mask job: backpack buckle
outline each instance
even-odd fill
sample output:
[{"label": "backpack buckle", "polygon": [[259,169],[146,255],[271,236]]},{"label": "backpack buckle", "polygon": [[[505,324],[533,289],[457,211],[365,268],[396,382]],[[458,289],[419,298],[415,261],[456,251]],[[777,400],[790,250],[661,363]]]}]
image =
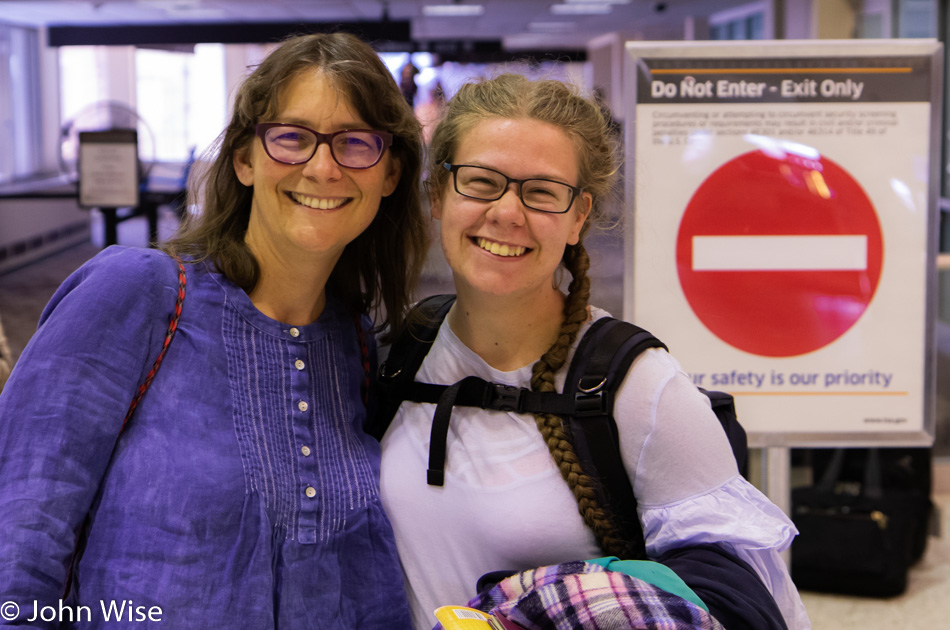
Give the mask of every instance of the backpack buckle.
[{"label": "backpack buckle", "polygon": [[523,395],[524,391],[522,388],[494,383],[492,383],[493,388],[487,389],[486,394],[494,391],[494,395],[485,407],[497,410],[511,412],[523,413]]}]

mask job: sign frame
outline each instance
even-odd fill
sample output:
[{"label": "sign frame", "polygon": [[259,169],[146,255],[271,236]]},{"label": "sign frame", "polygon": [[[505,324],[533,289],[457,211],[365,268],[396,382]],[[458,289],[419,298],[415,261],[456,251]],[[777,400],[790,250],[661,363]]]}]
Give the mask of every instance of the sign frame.
[{"label": "sign frame", "polygon": [[137,131],[133,129],[111,129],[100,131],[83,131],[79,133],[79,204],[83,209],[137,207],[139,203],[139,171]]},{"label": "sign frame", "polygon": [[[771,361],[777,371],[783,365],[818,365],[836,357],[841,338],[803,356],[766,358],[729,345],[703,324],[688,303],[674,271],[678,260],[667,251],[676,237],[670,226],[679,224],[687,206],[683,202],[715,168],[690,176],[684,172],[656,172],[652,160],[666,150],[666,166],[682,162],[698,127],[689,126],[681,147],[649,148],[656,143],[656,127],[650,127],[650,117],[665,106],[671,111],[703,112],[741,110],[848,108],[854,94],[839,93],[825,92],[819,66],[839,74],[860,59],[887,68],[902,60],[924,60],[911,75],[887,75],[869,80],[876,94],[890,94],[914,80],[910,106],[926,102],[927,113],[914,140],[924,155],[878,154],[893,159],[913,159],[922,174],[918,192],[925,215],[892,244],[882,224],[886,266],[907,257],[904,268],[915,270],[908,280],[922,296],[920,310],[913,310],[908,343],[908,407],[894,418],[871,418],[865,409],[898,392],[854,392],[850,399],[842,392],[781,389],[777,392],[751,391],[746,385],[699,382],[700,386],[732,392],[752,447],[875,446],[928,446],[933,443],[935,428],[936,357],[935,338],[942,95],[942,45],[935,40],[795,40],[728,42],[626,42],[623,69],[626,180],[625,185],[624,318],[646,327],[663,339],[691,377],[691,364],[702,365],[695,372],[711,373],[710,365],[723,355],[726,372],[743,357],[760,367]],[[866,309],[878,308],[876,318],[862,315],[852,327],[893,320],[890,348],[899,347],[905,327],[889,305],[886,318],[874,301],[889,303],[877,293]],[[739,141],[714,134],[695,137],[723,151],[716,168],[742,154]],[[660,75],[659,67],[683,81],[687,75],[709,89],[681,98],[682,83],[672,87],[649,83]],[[779,77],[786,70],[796,84],[774,84],[755,75],[765,69]],[[748,84],[717,93],[720,79],[732,79],[735,85],[749,77]],[[828,416],[801,428],[797,420],[808,413],[823,414]],[[861,420],[834,418],[842,408],[864,416]],[[808,145],[809,137],[784,138],[779,133],[771,139]],[[853,334],[846,347],[860,349],[862,337]],[[826,156],[834,139],[824,137],[820,155]],[[856,93],[857,80],[847,79],[848,89]],[[660,272],[663,282],[650,280],[650,274]],[[871,95],[881,105],[891,101]],[[659,101],[665,91],[669,106]],[[876,401],[870,394],[883,394]]]}]

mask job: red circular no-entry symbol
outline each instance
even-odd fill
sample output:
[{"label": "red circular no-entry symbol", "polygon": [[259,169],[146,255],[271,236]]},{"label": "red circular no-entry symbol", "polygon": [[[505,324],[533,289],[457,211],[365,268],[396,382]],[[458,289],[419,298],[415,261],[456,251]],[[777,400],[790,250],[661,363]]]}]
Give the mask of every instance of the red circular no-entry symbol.
[{"label": "red circular no-entry symbol", "polygon": [[883,257],[881,229],[874,208],[859,184],[842,167],[817,154],[758,150],[738,156],[712,173],[699,187],[688,204],[680,224],[676,246],[678,274],[684,294],[694,313],[713,334],[740,350],[762,356],[781,357],[805,354],[826,346],[850,329],[869,305],[879,282]]}]

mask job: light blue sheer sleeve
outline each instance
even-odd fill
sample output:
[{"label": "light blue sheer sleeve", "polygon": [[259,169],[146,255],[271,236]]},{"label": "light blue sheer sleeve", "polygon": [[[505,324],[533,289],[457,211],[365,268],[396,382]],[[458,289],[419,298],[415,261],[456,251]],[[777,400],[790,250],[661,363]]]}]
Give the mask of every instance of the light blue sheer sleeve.
[{"label": "light blue sheer sleeve", "polygon": [[775,599],[790,629],[800,630],[810,628],[807,614],[781,555],[791,544],[798,532],[789,518],[763,494],[740,475],[730,445],[706,397],[693,384],[674,358],[663,350],[650,350],[637,359],[618,393],[615,409],[623,411],[615,414],[620,432],[623,457],[637,497],[649,556],[654,557],[672,549],[699,544],[717,544],[754,568]]},{"label": "light blue sheer sleeve", "polygon": [[654,557],[670,549],[697,544],[719,544],[755,569],[765,585],[771,591],[791,630],[811,627],[799,595],[789,575],[787,567],[780,554],[787,549],[798,532],[788,517],[755,487],[739,475],[711,492],[667,506],[641,510],[648,555]]}]

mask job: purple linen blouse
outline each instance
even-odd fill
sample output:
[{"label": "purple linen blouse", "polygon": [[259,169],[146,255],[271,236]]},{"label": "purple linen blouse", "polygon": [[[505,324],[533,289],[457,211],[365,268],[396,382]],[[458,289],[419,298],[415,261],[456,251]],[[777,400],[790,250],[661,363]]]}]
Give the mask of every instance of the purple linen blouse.
[{"label": "purple linen blouse", "polygon": [[[330,299],[318,322],[295,328],[262,315],[242,290],[205,263],[186,265],[189,285],[178,332],[153,383],[117,443],[119,429],[133,395],[159,353],[177,290],[177,268],[169,257],[155,250],[109,247],[70,276],[54,295],[0,398],[0,626],[112,628],[120,610],[126,626],[165,628],[334,629],[410,627],[409,617],[391,527],[378,498],[379,445],[361,430],[367,414],[359,390],[363,377],[355,324],[340,303]],[[68,600],[60,603],[81,524],[88,515]],[[366,337],[375,362],[373,339]]]}]

